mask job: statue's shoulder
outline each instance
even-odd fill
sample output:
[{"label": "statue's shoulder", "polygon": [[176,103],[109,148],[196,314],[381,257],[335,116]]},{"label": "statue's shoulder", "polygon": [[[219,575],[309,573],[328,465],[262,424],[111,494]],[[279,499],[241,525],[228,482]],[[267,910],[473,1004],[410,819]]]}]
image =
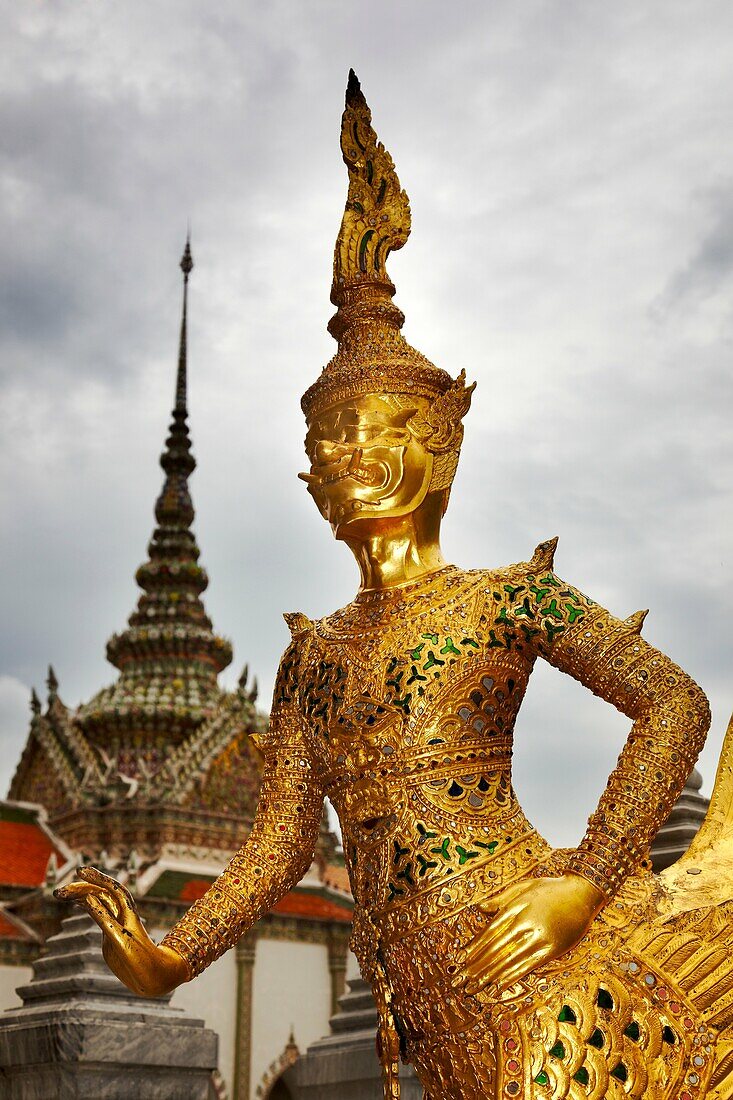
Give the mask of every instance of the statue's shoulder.
[{"label": "statue's shoulder", "polygon": [[553,571],[555,554],[558,543],[558,537],[554,537],[540,542],[529,559],[515,563],[506,567],[506,571],[516,576],[531,576],[535,577]]},{"label": "statue's shoulder", "polygon": [[476,579],[483,582],[490,587],[510,582],[516,584],[530,578],[535,578],[553,571],[555,550],[559,539],[555,537],[539,544],[530,558],[525,560],[492,569],[471,570],[462,574],[469,581]]},{"label": "statue's shoulder", "polygon": [[303,613],[298,611],[294,612],[283,613],[283,617],[291,633],[291,643],[296,641],[306,636],[313,629],[314,623]]},{"label": "statue's shoulder", "polygon": [[307,640],[313,625],[306,615],[300,612],[283,614],[291,634],[291,639],[280,660],[275,685],[273,700],[273,709],[292,703],[297,699],[298,689],[304,652],[308,644]]}]

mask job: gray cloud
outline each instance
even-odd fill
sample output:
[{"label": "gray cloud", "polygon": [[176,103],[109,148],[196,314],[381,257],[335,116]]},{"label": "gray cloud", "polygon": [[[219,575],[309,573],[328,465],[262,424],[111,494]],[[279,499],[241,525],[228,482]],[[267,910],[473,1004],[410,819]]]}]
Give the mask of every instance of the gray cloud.
[{"label": "gray cloud", "polygon": [[[733,152],[728,138],[733,9],[722,0],[699,6],[666,0],[633,7],[538,0],[520,6],[494,4],[275,2],[266,9],[227,1],[205,11],[192,0],[102,8],[70,2],[28,9],[0,0],[6,35],[0,104],[2,235],[2,489],[3,543],[2,734],[7,776],[25,740],[22,687],[41,683],[52,659],[68,703],[87,697],[114,674],[104,661],[104,641],[123,624],[135,601],[134,568],[144,558],[160,476],[156,463],[171,403],[180,288],[177,262],[188,217],[192,218],[196,266],[191,287],[191,418],[198,469],[193,484],[202,557],[212,579],[206,602],[218,629],[235,640],[238,667],[247,660],[268,694],[287,635],[282,610],[321,614],[352,598],[356,577],[345,550],[332,541],[295,477],[303,462],[299,396],[332,352],[326,323],[332,249],[346,190],[337,134],[346,72],[354,64],[413,205],[413,237],[391,264],[409,340],[455,374],[463,367],[479,382],[445,534],[448,556],[469,567],[525,558],[540,539],[559,533],[558,571],[619,613],[651,606],[647,635],[699,678],[712,697],[717,725],[703,764],[709,790],[723,724],[730,709],[731,410],[730,204]],[[623,741],[627,723],[558,673],[537,671],[518,729],[518,787],[537,823],[560,843],[576,839]]]}]

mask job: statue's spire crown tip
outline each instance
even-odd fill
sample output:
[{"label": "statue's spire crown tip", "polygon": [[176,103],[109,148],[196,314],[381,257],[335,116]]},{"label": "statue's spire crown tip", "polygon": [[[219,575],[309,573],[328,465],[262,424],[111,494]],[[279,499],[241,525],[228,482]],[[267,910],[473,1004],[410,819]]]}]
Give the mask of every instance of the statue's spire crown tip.
[{"label": "statue's spire crown tip", "polygon": [[346,94],[346,105],[347,107],[358,97],[362,95],[360,82],[353,68],[350,68],[349,73]]}]

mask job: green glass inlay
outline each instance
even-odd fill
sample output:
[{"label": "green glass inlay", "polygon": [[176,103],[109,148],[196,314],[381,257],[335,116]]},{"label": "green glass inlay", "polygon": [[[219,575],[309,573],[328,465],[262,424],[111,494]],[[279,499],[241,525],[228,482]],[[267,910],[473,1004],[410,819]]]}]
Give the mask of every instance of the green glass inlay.
[{"label": "green glass inlay", "polygon": [[498,846],[499,841],[493,840],[492,842],[486,843],[479,841],[474,841],[474,844],[478,847],[485,849],[491,854],[495,851]]},{"label": "green glass inlay", "polygon": [[447,654],[451,653],[455,655],[460,655],[460,650],[455,646],[451,637],[446,635],[446,640],[445,645],[438,651],[442,654]]},{"label": "green glass inlay", "polygon": [[530,605],[529,597],[525,597],[521,604],[515,610],[515,617],[524,617],[533,619],[535,618],[535,614]]},{"label": "green glass inlay", "polygon": [[429,869],[433,869],[438,867],[437,861],[430,861],[424,856],[419,853],[416,857],[419,868],[418,876],[423,877]]},{"label": "green glass inlay", "polygon": [[428,678],[420,673],[417,667],[413,664],[411,667],[411,674],[407,682],[407,686],[411,685],[414,682],[418,681],[427,682]]},{"label": "green glass inlay", "polygon": [[548,636],[548,640],[552,642],[556,636],[562,633],[565,629],[564,625],[555,626],[549,622],[545,622],[544,626]]},{"label": "green glass inlay", "polygon": [[669,1026],[665,1025],[662,1033],[663,1041],[672,1045],[677,1042],[677,1037],[674,1031]]},{"label": "green glass inlay", "polygon": [[543,1070],[541,1070],[534,1079],[534,1082],[540,1085],[545,1085],[549,1084],[549,1077],[547,1073]]},{"label": "green glass inlay", "polygon": [[599,1008],[612,1010],[614,1007],[614,1002],[612,996],[607,990],[600,988],[598,993],[596,1002]]},{"label": "green glass inlay", "polygon": [[580,1067],[574,1075],[574,1079],[578,1082],[583,1085],[587,1085],[589,1082],[589,1075],[587,1069],[584,1067]]},{"label": "green glass inlay", "polygon": [[475,851],[468,851],[460,845],[456,845],[456,850],[459,856],[459,864],[462,866],[470,860],[478,857],[479,853]]},{"label": "green glass inlay", "polygon": [[437,645],[439,640],[438,634],[424,633],[420,636],[431,642],[435,645]]},{"label": "green glass inlay", "polygon": [[568,602],[565,606],[568,613],[568,619],[570,624],[574,623],[578,620],[582,620],[585,614],[584,609],[575,607]]},{"label": "green glass inlay", "polygon": [[404,869],[399,872],[396,877],[404,880],[414,887],[415,883],[412,873],[413,864],[411,860],[405,867]]},{"label": "green glass inlay", "polygon": [[408,854],[410,850],[409,847],[402,847],[397,840],[394,840],[395,855],[394,858],[394,864],[397,864],[401,861],[402,857]]},{"label": "green glass inlay", "polygon": [[443,839],[441,846],[431,849],[431,854],[439,855],[445,860],[449,862],[451,858],[450,853],[450,838],[447,837]]},{"label": "green glass inlay", "polygon": [[639,1025],[636,1021],[632,1021],[624,1030],[624,1035],[631,1039],[633,1042],[638,1042],[640,1038],[640,1030]]},{"label": "green glass inlay", "polygon": [[624,1083],[628,1078],[628,1071],[626,1066],[620,1061],[611,1072],[611,1076]]},{"label": "green glass inlay", "polygon": [[374,230],[369,228],[363,236],[360,242],[359,249],[359,263],[360,269],[364,274],[366,271],[366,253],[369,242],[374,235]]},{"label": "green glass inlay", "polygon": [[564,1059],[566,1055],[566,1051],[563,1042],[558,1040],[550,1050],[549,1053],[550,1055],[559,1059]]},{"label": "green glass inlay", "polygon": [[558,1015],[558,1022],[568,1022],[574,1024],[576,1023],[576,1014],[570,1006],[564,1005]]},{"label": "green glass inlay", "polygon": [[605,1040],[603,1032],[600,1029],[596,1028],[591,1035],[588,1041],[589,1045],[590,1045],[597,1049],[602,1049]]}]

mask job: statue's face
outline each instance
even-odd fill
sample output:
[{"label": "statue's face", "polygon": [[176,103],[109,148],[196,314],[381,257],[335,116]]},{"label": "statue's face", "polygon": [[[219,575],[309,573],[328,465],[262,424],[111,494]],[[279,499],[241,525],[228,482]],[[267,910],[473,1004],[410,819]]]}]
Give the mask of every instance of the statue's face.
[{"label": "statue's face", "polygon": [[335,404],[318,415],[309,426],[305,445],[311,465],[309,474],[301,474],[323,517],[329,521],[337,538],[367,537],[374,528],[374,521],[404,516],[415,510],[425,498],[431,478],[433,458],[405,425],[418,406],[394,411],[380,395],[368,395]]}]

